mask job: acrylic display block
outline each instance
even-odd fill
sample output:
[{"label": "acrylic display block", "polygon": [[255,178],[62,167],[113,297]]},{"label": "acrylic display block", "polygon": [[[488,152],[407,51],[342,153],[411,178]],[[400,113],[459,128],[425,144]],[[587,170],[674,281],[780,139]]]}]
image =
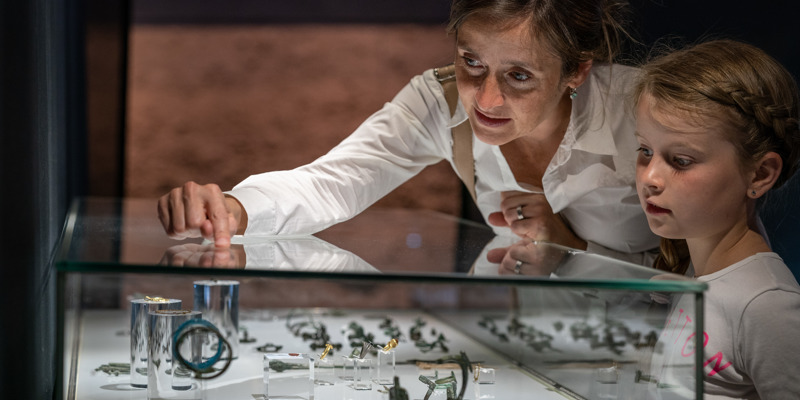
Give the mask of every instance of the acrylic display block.
[{"label": "acrylic display block", "polygon": [[394,349],[387,350],[389,351],[378,350],[377,355],[377,364],[375,376],[375,383],[382,385],[393,385],[394,377],[396,374],[396,353]]},{"label": "acrylic display block", "polygon": [[310,400],[314,399],[315,361],[306,353],[266,353],[263,359],[263,375],[266,399],[276,399],[280,400],[287,399],[303,399]]},{"label": "acrylic display block", "polygon": [[475,383],[480,384],[495,384],[495,368],[488,368],[477,365],[473,367],[474,369],[474,379]]},{"label": "acrylic display block", "polygon": [[353,358],[352,361],[354,365],[354,371],[352,387],[356,390],[372,390],[372,383],[374,367],[374,360],[367,358]]},{"label": "acrylic display block", "polygon": [[337,376],[337,367],[335,364],[333,357],[327,357],[322,359],[318,358],[315,361],[314,377],[315,375],[314,383],[319,386],[328,386],[333,385],[338,380]]},{"label": "acrylic display block", "polygon": [[341,367],[337,369],[338,373],[338,379],[351,382],[354,380],[355,370],[355,364],[354,360],[358,358],[346,356],[341,356],[342,362]]}]

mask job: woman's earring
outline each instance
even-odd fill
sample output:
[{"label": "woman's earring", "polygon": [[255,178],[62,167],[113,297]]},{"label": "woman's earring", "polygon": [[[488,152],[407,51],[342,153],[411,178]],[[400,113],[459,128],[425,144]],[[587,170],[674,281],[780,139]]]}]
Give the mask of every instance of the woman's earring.
[{"label": "woman's earring", "polygon": [[571,100],[573,100],[578,96],[577,89],[578,88],[574,88],[570,87],[569,90],[569,96]]},{"label": "woman's earring", "polygon": [[751,194],[754,198],[756,196],[757,192],[755,190],[751,190]]}]

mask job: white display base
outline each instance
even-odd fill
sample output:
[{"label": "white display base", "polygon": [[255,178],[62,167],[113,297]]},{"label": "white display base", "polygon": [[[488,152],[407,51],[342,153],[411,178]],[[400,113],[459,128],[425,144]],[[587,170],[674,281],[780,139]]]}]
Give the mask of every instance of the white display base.
[{"label": "white display base", "polygon": [[[564,396],[538,381],[534,377],[510,363],[506,358],[428,315],[417,312],[371,311],[360,312],[348,311],[341,315],[314,315],[314,320],[326,324],[332,341],[342,343],[343,347],[336,357],[350,351],[346,331],[348,322],[357,321],[366,331],[375,333],[377,344],[390,339],[378,336],[384,331],[378,327],[384,316],[389,315],[398,324],[405,327],[411,326],[416,318],[421,317],[426,321],[425,331],[435,330],[446,335],[449,352],[445,353],[439,350],[423,353],[404,337],[397,348],[397,372],[401,386],[408,391],[410,400],[423,399],[428,387],[418,379],[420,374],[431,375],[433,371],[420,369],[415,364],[402,364],[403,360],[414,359],[431,360],[465,351],[470,359],[496,371],[496,383],[491,385],[475,385],[470,373],[464,399],[514,399],[519,398],[564,400]],[[125,310],[109,311],[84,311],[80,325],[80,336],[76,378],[73,392],[67,392],[68,399],[91,400],[147,399],[147,390],[130,387],[128,375],[112,376],[93,370],[101,365],[113,362],[127,362],[129,355],[129,312]],[[263,399],[263,354],[255,349],[267,342],[283,345],[281,352],[314,353],[302,339],[291,334],[285,326],[286,319],[271,317],[289,313],[281,311],[260,311],[248,312],[243,310],[239,324],[246,327],[250,336],[257,339],[252,343],[240,343],[240,357],[233,361],[227,371],[219,378],[200,382],[206,400]],[[315,400],[340,399],[388,399],[385,388],[377,384],[369,391],[356,391],[347,386],[349,382],[340,381],[330,386],[315,386]],[[440,369],[439,376],[450,375],[450,369]],[[461,383],[461,370],[455,370],[459,387]]]}]

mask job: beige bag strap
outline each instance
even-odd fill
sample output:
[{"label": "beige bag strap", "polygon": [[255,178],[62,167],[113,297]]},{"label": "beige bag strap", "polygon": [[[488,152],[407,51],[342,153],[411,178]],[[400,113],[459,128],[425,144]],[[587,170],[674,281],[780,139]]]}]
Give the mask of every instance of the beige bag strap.
[{"label": "beige bag strap", "polygon": [[[451,132],[453,141],[453,158],[455,167],[461,179],[465,185],[474,201],[476,201],[474,161],[472,149],[472,141],[473,133],[468,119],[462,123],[452,128]],[[445,98],[448,104],[451,117],[455,114],[459,100],[455,76],[455,68],[453,64],[442,67],[433,69],[437,79],[443,87]]]}]

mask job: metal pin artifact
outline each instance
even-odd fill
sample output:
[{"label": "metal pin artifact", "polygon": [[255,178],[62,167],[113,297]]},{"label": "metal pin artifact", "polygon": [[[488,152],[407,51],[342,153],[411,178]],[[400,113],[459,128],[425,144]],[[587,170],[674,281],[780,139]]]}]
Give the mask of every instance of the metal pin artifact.
[{"label": "metal pin artifact", "polygon": [[329,352],[333,347],[330,343],[326,343],[325,348],[325,349],[321,355],[320,358],[322,361],[327,356]]},{"label": "metal pin artifact", "polygon": [[381,349],[386,352],[392,349],[397,347],[398,343],[397,339],[393,338]]}]

